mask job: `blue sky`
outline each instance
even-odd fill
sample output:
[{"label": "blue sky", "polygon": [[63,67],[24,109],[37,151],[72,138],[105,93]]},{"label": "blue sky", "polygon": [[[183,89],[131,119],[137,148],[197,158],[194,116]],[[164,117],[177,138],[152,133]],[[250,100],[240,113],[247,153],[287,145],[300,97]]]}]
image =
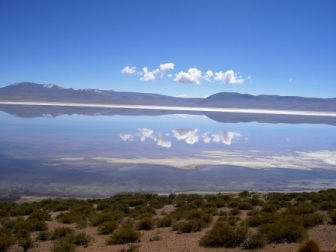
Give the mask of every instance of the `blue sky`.
[{"label": "blue sky", "polygon": [[114,90],[158,93],[177,96],[205,96],[224,91],[254,94],[271,94],[319,97],[336,97],[336,1],[332,0],[315,1],[259,0],[182,0],[178,1],[166,0],[102,0],[98,1],[86,0],[29,0],[1,0],[0,5],[0,87],[23,81],[29,81],[46,84],[51,83],[68,88],[93,88]]}]

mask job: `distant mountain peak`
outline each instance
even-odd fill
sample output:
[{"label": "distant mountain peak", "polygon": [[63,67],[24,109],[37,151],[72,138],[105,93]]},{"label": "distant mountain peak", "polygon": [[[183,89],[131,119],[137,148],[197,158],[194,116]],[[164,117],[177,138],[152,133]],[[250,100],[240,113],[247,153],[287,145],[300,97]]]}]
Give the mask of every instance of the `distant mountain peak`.
[{"label": "distant mountain peak", "polygon": [[10,87],[22,87],[27,88],[31,87],[40,88],[57,89],[59,90],[63,89],[63,88],[57,85],[53,84],[40,84],[32,82],[17,82],[19,83],[15,83],[9,86]]}]

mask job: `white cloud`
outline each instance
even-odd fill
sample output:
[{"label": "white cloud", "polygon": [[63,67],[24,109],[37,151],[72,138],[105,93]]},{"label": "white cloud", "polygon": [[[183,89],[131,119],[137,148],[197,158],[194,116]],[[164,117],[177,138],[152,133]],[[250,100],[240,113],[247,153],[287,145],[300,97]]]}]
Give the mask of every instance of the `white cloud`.
[{"label": "white cloud", "polygon": [[136,71],[136,67],[131,67],[128,66],[124,67],[121,71],[121,73],[126,74],[134,74]]},{"label": "white cloud", "polygon": [[174,63],[163,63],[165,64],[160,64],[160,71],[163,72],[169,70],[173,70],[174,68]]},{"label": "white cloud", "polygon": [[179,140],[186,140],[184,141],[188,144],[193,144],[197,143],[199,139],[198,130],[198,129],[194,128],[196,129],[178,129],[172,130],[174,137]]},{"label": "white cloud", "polygon": [[142,74],[143,76],[139,79],[143,81],[148,81],[155,80],[157,75],[160,73],[161,73],[161,78],[163,78],[166,71],[174,69],[174,63],[163,63],[165,64],[160,64],[159,68],[156,69],[152,71],[149,71],[147,67],[144,67],[142,70]]},{"label": "white cloud", "polygon": [[221,142],[226,145],[231,145],[233,141],[237,138],[241,136],[239,133],[233,132],[222,132],[222,134],[212,134],[213,140],[215,142],[219,143]]},{"label": "white cloud", "polygon": [[148,138],[153,139],[153,136],[152,136],[154,132],[153,130],[145,128],[138,128],[138,129],[140,133],[140,139],[141,141],[145,141],[147,137]]},{"label": "white cloud", "polygon": [[149,71],[147,67],[145,67],[142,69],[143,73],[143,77],[140,78],[140,80],[144,81],[148,81],[153,80],[157,77],[154,76],[159,72],[159,69],[155,69],[154,71]]},{"label": "white cloud", "polygon": [[204,143],[210,143],[211,141],[211,139],[209,135],[209,132],[207,132],[202,135],[202,136]]},{"label": "white cloud", "polygon": [[219,81],[230,84],[240,84],[244,82],[244,79],[240,78],[242,77],[238,75],[232,70],[229,70],[224,73],[222,71],[218,72],[215,73],[215,75],[214,80]]},{"label": "white cloud", "polygon": [[157,141],[157,145],[165,148],[170,148],[172,146],[171,141],[167,141],[160,139]]},{"label": "white cloud", "polygon": [[200,84],[200,80],[202,76],[201,70],[199,70],[196,68],[189,68],[188,72],[184,72],[182,71],[175,75],[175,77],[174,81],[179,82],[185,83]]},{"label": "white cloud", "polygon": [[214,74],[213,71],[209,70],[208,70],[203,77],[203,78],[209,82],[213,81],[211,79]]},{"label": "white cloud", "polygon": [[134,140],[134,136],[131,134],[120,134],[119,136],[122,140],[126,142],[130,142]]},{"label": "white cloud", "polygon": [[[202,71],[194,67],[189,69],[186,71],[181,71],[176,74],[174,80],[175,82],[196,84],[200,84],[202,80],[209,82],[218,81],[229,84],[242,84],[247,80],[251,80],[251,77],[243,78],[237,73],[236,74],[233,70],[229,70],[225,72],[221,71],[215,72],[211,70],[207,70],[202,77]],[[151,71],[147,67],[143,67],[141,71],[136,71],[136,67],[127,66],[122,69],[121,73],[126,74],[136,74],[141,76],[140,79],[142,81],[151,81],[156,79],[159,74],[162,79],[166,76],[171,79],[174,75],[170,73],[168,74],[165,73],[168,71],[174,70],[175,64],[170,62],[168,63],[163,63],[159,65],[159,67]],[[292,82],[292,79],[288,80]]]}]

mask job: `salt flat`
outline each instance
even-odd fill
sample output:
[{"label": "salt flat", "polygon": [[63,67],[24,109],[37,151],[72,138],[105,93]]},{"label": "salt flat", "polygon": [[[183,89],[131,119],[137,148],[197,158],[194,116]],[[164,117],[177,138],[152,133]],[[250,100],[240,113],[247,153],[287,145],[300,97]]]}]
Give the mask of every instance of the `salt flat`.
[{"label": "salt flat", "polygon": [[20,102],[14,101],[0,101],[0,104],[9,105],[16,105],[39,106],[51,106],[74,107],[81,107],[104,108],[119,108],[132,109],[155,110],[183,111],[215,112],[235,113],[258,114],[286,115],[312,116],[332,117],[336,117],[336,112],[327,112],[307,111],[285,110],[254,109],[228,108],[206,107],[187,107],[165,106],[143,105],[134,105],[112,104],[102,104],[80,103],[58,102],[30,102],[24,101]]}]

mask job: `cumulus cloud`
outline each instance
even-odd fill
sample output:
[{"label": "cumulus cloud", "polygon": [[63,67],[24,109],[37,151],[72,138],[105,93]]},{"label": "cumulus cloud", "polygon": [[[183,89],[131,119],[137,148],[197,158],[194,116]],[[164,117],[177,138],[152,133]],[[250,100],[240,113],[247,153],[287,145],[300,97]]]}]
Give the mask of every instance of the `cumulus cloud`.
[{"label": "cumulus cloud", "polygon": [[225,73],[221,71],[220,72],[216,72],[215,75],[214,80],[219,81],[230,84],[240,84],[244,82],[244,79],[243,79],[237,74],[232,70],[229,70],[225,72]]},{"label": "cumulus cloud", "polygon": [[154,77],[159,73],[159,69],[156,69],[152,71],[149,71],[147,67],[145,67],[142,69],[143,75],[140,79],[140,80],[144,81],[148,81],[153,80],[157,77]]},{"label": "cumulus cloud", "polygon": [[209,82],[213,81],[211,79],[213,76],[214,75],[213,71],[209,70],[208,70],[203,77],[203,78]]},{"label": "cumulus cloud", "polygon": [[199,70],[196,68],[188,68],[190,69],[186,72],[184,72],[182,71],[175,75],[174,81],[179,82],[185,83],[200,84],[200,80],[202,76],[201,70]]},{"label": "cumulus cloud", "polygon": [[159,68],[162,75],[163,76],[165,72],[169,70],[173,70],[174,68],[174,63],[163,63],[165,64],[160,64],[160,68]]},{"label": "cumulus cloud", "polygon": [[123,141],[128,142],[133,141],[134,140],[134,136],[131,134],[120,134],[119,136]]},{"label": "cumulus cloud", "polygon": [[124,67],[121,71],[121,73],[126,74],[132,74],[136,73],[136,67],[131,67],[128,66]]},{"label": "cumulus cloud", "polygon": [[198,130],[199,129],[174,129],[176,130],[172,130],[173,134],[174,137],[179,140],[183,140],[188,144],[193,144],[197,143],[199,139]]},{"label": "cumulus cloud", "polygon": [[218,143],[222,143],[226,145],[231,145],[235,138],[240,137],[240,134],[235,132],[223,132],[220,134],[212,134],[213,141]]},{"label": "cumulus cloud", "polygon": [[153,130],[145,128],[138,128],[138,129],[140,133],[140,140],[144,142],[146,139],[150,139],[154,141],[159,146],[166,148],[170,148],[171,146],[171,141],[164,140],[161,135],[162,134],[155,134]]},{"label": "cumulus cloud", "polygon": [[137,71],[135,67],[127,66],[122,69],[120,73],[127,74],[136,74],[141,76],[140,79],[142,81],[150,81],[154,80],[159,76],[162,78],[166,77],[171,78],[174,76],[173,80],[176,82],[183,83],[200,84],[204,80],[208,82],[212,82],[216,81],[229,84],[242,84],[247,80],[251,80],[251,77],[244,78],[237,73],[232,70],[214,72],[213,70],[207,70],[202,77],[202,70],[195,68],[197,67],[190,68],[186,71],[181,71],[176,74],[170,73],[166,74],[167,71],[171,71],[175,69],[175,64],[170,62],[160,64],[159,67],[153,70],[149,70],[148,67],[143,67],[141,71]]},{"label": "cumulus cloud", "polygon": [[155,80],[157,75],[160,73],[162,79],[164,76],[166,71],[173,70],[174,68],[174,63],[163,63],[165,64],[160,64],[159,68],[154,69],[153,71],[149,71],[147,67],[144,67],[142,70],[142,74],[141,72],[142,77],[139,79],[143,81],[148,81]]}]

